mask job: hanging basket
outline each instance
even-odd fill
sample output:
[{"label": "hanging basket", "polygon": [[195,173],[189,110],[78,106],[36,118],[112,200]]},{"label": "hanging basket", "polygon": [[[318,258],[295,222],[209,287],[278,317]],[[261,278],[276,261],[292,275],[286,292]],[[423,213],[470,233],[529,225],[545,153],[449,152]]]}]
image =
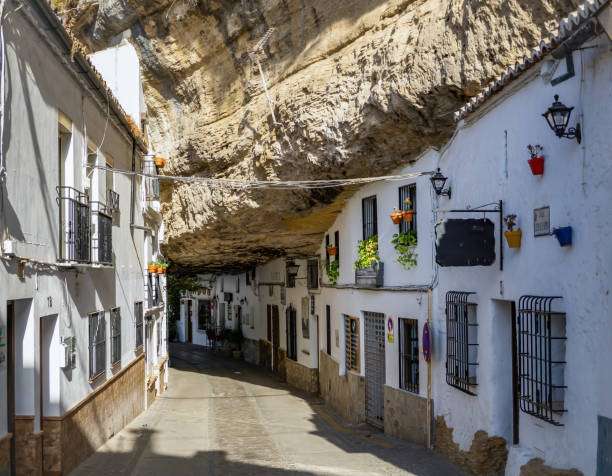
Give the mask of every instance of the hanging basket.
[{"label": "hanging basket", "polygon": [[155,160],[155,164],[158,168],[162,168],[165,166],[166,160],[165,158],[159,157],[155,157],[154,162]]},{"label": "hanging basket", "polygon": [[571,246],[572,242],[572,226],[564,227],[554,229],[553,232],[558,240],[560,245],[560,246],[564,247]]},{"label": "hanging basket", "polygon": [[148,267],[148,272],[151,274],[155,274],[157,271],[157,266],[153,264],[149,264]]},{"label": "hanging basket", "polygon": [[405,211],[403,211],[402,214],[404,222],[408,223],[413,221],[414,210],[407,210]]},{"label": "hanging basket", "polygon": [[338,248],[336,247],[328,247],[327,250],[328,255],[332,256],[336,256],[337,254]]},{"label": "hanging basket", "polygon": [[507,231],[504,233],[508,244],[509,249],[510,248],[520,248],[521,244],[522,230],[518,229],[519,230]]},{"label": "hanging basket", "polygon": [[397,225],[401,223],[403,215],[402,212],[395,212],[397,213],[392,213],[390,216],[392,220],[393,223]]},{"label": "hanging basket", "polygon": [[544,169],[544,157],[535,157],[528,160],[528,162],[530,167],[533,175],[543,175]]}]

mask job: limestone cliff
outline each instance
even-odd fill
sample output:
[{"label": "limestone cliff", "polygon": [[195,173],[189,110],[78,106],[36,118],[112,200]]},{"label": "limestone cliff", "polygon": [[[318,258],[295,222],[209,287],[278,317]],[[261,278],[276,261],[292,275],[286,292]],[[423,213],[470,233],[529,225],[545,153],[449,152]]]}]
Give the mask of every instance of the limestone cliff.
[{"label": "limestone cliff", "polygon": [[[165,172],[184,175],[262,179],[319,179],[382,175],[416,157],[425,147],[442,145],[451,136],[454,126],[452,112],[489,80],[539,42],[542,36],[557,25],[552,22],[572,9],[572,0],[80,0],[71,27],[93,50],[104,46],[118,33],[129,28],[143,63],[150,126],[155,149],[170,159]],[[197,268],[238,268],[279,255],[312,252],[351,190],[243,191],[197,185],[162,184],[163,211],[167,225],[166,253],[174,263]],[[260,55],[277,123],[272,118],[257,65],[249,53],[270,28],[274,28]]]}]

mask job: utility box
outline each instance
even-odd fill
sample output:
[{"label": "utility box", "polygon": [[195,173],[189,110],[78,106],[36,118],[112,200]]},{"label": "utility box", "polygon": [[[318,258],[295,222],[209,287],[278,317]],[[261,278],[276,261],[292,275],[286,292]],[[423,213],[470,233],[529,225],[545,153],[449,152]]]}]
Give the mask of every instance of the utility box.
[{"label": "utility box", "polygon": [[66,337],[61,340],[60,367],[66,369],[72,369],[76,367],[76,337]]}]

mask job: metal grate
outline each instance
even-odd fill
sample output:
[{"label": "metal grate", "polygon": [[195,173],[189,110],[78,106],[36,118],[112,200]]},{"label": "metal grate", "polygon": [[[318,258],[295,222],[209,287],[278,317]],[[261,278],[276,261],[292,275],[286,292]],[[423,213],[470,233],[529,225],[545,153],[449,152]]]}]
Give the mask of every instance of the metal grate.
[{"label": "metal grate", "polygon": [[142,347],[143,343],[143,331],[144,315],[143,302],[136,302],[135,305],[135,349]]},{"label": "metal grate", "polygon": [[319,279],[318,272],[319,268],[318,259],[310,259],[307,263],[307,289],[318,289]]},{"label": "metal grate", "polygon": [[366,240],[371,237],[378,234],[377,225],[377,201],[376,196],[371,196],[362,200],[362,216],[363,236],[363,240]]},{"label": "metal grate", "polygon": [[112,220],[111,213],[107,206],[99,202],[90,202],[92,213],[92,230],[94,230],[93,237],[93,253],[95,262],[105,264],[113,264],[112,231]]},{"label": "metal grate", "polygon": [[520,407],[522,411],[555,425],[562,426],[553,414],[561,414],[567,411],[564,407],[565,393],[564,377],[566,333],[566,318],[565,313],[552,311],[553,300],[562,298],[556,297],[522,296],[519,300],[518,331],[519,357],[519,375],[520,379],[519,390]]},{"label": "metal grate", "polygon": [[106,366],[106,324],[104,315],[104,311],[100,311],[89,314],[89,378],[92,380],[105,372]]},{"label": "metal grate", "polygon": [[340,266],[340,246],[339,231],[335,231],[334,234],[334,244],[337,249],[335,259],[338,263],[338,270]]},{"label": "metal grate", "polygon": [[448,384],[470,395],[476,395],[472,388],[477,385],[476,369],[478,365],[477,360],[477,351],[478,347],[477,338],[476,304],[468,302],[468,297],[475,293],[450,291],[446,295],[446,323],[447,337],[446,380]]},{"label": "metal grate", "polygon": [[198,300],[198,330],[206,330],[211,328],[212,322],[212,316],[211,309],[210,300]]},{"label": "metal grate", "polygon": [[154,201],[159,200],[159,182],[157,178],[153,178],[157,175],[157,169],[155,165],[154,159],[145,159],[143,171],[148,177],[145,178],[145,197],[147,201]]},{"label": "metal grate", "polygon": [[326,353],[331,356],[331,307],[328,305],[326,305]]},{"label": "metal grate", "polygon": [[380,428],[384,427],[384,393],[385,371],[385,318],[384,314],[369,312],[364,312],[365,330],[365,406],[366,422]]},{"label": "metal grate", "polygon": [[121,358],[121,319],[120,308],[115,308],[110,310],[111,326],[111,365],[115,365],[116,363],[120,362]]},{"label": "metal grate", "polygon": [[360,332],[359,319],[355,318],[356,317],[345,316],[344,320],[345,328],[345,360],[346,370],[352,370],[358,372],[360,371],[360,359],[359,344],[360,340],[359,333]]},{"label": "metal grate", "polygon": [[419,355],[418,320],[410,319],[399,319],[400,361],[400,388],[419,394]]},{"label": "metal grate", "polygon": [[90,227],[91,229],[89,200],[87,195],[71,187],[63,186],[57,186],[58,198],[58,203],[60,207],[61,233],[61,251],[60,256],[63,261],[89,262],[91,258]]},{"label": "metal grate", "polygon": [[[400,228],[400,233],[412,232],[416,238],[417,234],[417,226],[416,213],[417,207],[416,184],[410,184],[399,188],[399,204],[398,209],[403,210],[413,210],[413,220],[409,222],[402,220],[399,226]],[[404,201],[408,198],[411,202],[410,206]]]},{"label": "metal grate", "polygon": [[297,362],[297,313],[296,309],[290,306],[286,311],[287,341],[287,357]]}]

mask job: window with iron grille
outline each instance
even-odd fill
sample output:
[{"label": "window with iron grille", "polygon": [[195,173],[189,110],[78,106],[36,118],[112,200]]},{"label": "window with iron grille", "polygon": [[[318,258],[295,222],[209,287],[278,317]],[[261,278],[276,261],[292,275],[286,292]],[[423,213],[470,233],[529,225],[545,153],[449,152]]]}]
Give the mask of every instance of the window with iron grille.
[{"label": "window with iron grille", "polygon": [[450,291],[446,295],[446,328],[447,332],[446,359],[446,380],[448,384],[470,395],[475,395],[474,388],[477,384],[476,370],[478,365],[477,360],[478,354],[476,304],[468,301],[468,297],[475,293]]},{"label": "window with iron grille", "polygon": [[329,305],[326,305],[326,351],[328,355],[331,355],[331,309]]},{"label": "window with iron grille", "polygon": [[344,317],[345,331],[345,351],[346,371],[350,370],[358,372],[360,371],[360,354],[359,350],[360,336],[360,330],[359,319],[354,317],[346,316]]},{"label": "window with iron grille", "polygon": [[297,313],[296,309],[291,306],[286,310],[286,314],[287,344],[287,357],[297,362]]},{"label": "window with iron grille", "polygon": [[338,268],[339,270],[340,262],[340,246],[339,231],[335,231],[334,234],[334,244],[337,249],[335,259],[338,263]]},{"label": "window with iron grille", "polygon": [[378,234],[377,225],[377,205],[376,196],[371,196],[362,200],[362,216],[363,236],[363,240],[366,240],[371,237]]},{"label": "window with iron grille", "polygon": [[210,300],[198,300],[198,330],[206,330],[210,324],[212,315],[211,313]]},{"label": "window with iron grille", "polygon": [[237,276],[236,279],[236,293],[240,293],[240,276]]},{"label": "window with iron grille", "polygon": [[293,274],[290,274],[288,270],[286,268],[286,287],[289,288],[295,288],[296,278],[297,277]]},{"label": "window with iron grille", "polygon": [[272,307],[271,305],[267,305],[267,340],[272,343],[272,320],[271,322],[272,316]]},{"label": "window with iron grille", "polygon": [[307,289],[318,289],[319,285],[319,265],[317,259],[309,259],[307,265]]},{"label": "window with iron grille", "polygon": [[143,335],[144,313],[144,309],[143,302],[136,302],[134,314],[135,314],[135,349],[140,349],[143,345]]},{"label": "window with iron grille", "polygon": [[565,393],[567,387],[564,382],[566,335],[566,313],[553,311],[553,301],[562,298],[556,297],[522,296],[519,300],[518,329],[519,376],[519,398],[521,411],[558,426],[562,426],[558,419],[561,415],[567,411],[564,407]]},{"label": "window with iron grille", "polygon": [[[399,226],[400,228],[400,233],[412,232],[416,238],[417,234],[417,207],[416,184],[410,184],[399,188],[399,204],[398,209],[403,210],[413,210],[413,220],[409,222],[402,220]],[[410,200],[410,204],[406,203],[406,200]]]},{"label": "window with iron grille", "polygon": [[104,373],[106,368],[106,324],[104,311],[100,311],[89,314],[89,379],[92,380]]},{"label": "window with iron grille", "polygon": [[248,287],[251,283],[250,278],[250,271],[247,271],[245,274],[245,282]]},{"label": "window with iron grille", "polygon": [[111,365],[114,365],[121,361],[121,319],[120,308],[115,308],[110,310],[111,328]]},{"label": "window with iron grille", "polygon": [[419,356],[418,321],[413,319],[399,319],[400,361],[400,388],[419,394]]}]

